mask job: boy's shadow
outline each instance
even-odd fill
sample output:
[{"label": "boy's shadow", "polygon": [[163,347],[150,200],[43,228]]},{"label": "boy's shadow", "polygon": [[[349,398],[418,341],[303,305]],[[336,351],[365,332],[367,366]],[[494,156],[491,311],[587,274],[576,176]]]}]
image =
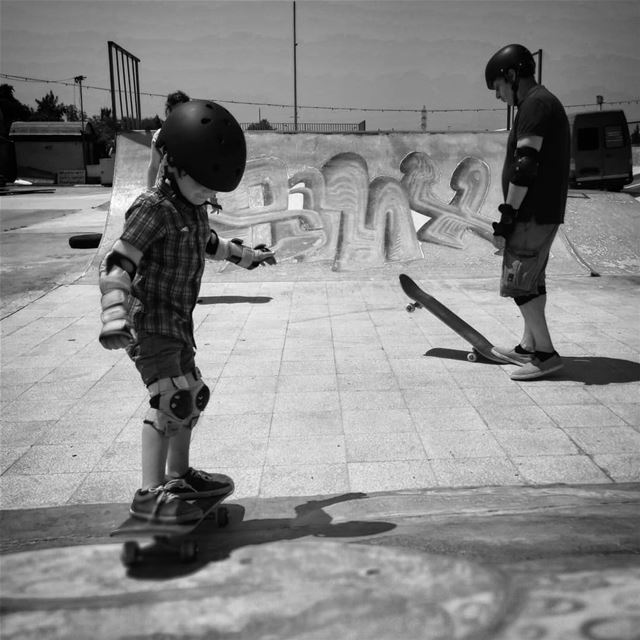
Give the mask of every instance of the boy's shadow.
[{"label": "boy's shadow", "polygon": [[[640,381],[640,363],[622,359],[597,356],[562,356],[564,369],[545,377],[541,380],[575,381],[588,385],[604,385],[616,383],[626,383]],[[465,350],[438,348],[433,348],[426,352],[424,356],[436,357],[465,361],[470,350]],[[488,364],[501,364],[487,361],[479,357],[480,362]],[[535,379],[529,382],[535,383]]]},{"label": "boy's shadow", "polygon": [[260,304],[264,304],[269,302],[273,299],[268,296],[254,296],[223,295],[219,296],[202,296],[197,299],[197,304],[203,305],[224,304],[237,304],[241,303]]},{"label": "boy's shadow", "polygon": [[295,518],[281,518],[244,520],[245,510],[240,504],[232,503],[227,504],[230,522],[225,528],[219,528],[213,520],[205,520],[194,533],[198,546],[198,558],[193,562],[184,564],[169,557],[158,562],[143,562],[128,569],[128,575],[133,578],[142,579],[165,579],[194,573],[207,564],[224,560],[229,557],[234,550],[247,546],[308,537],[335,538],[355,538],[388,532],[396,527],[394,523],[378,521],[351,521],[334,524],[331,517],[323,508],[339,503],[369,497],[364,493],[351,493],[322,500],[312,500],[300,505],[295,506]]}]

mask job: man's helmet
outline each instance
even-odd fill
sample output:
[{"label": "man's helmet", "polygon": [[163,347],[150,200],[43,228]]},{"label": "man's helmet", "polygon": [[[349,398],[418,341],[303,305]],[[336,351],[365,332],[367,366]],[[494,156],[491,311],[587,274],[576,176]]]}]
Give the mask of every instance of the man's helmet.
[{"label": "man's helmet", "polygon": [[509,69],[515,69],[518,78],[533,76],[535,72],[535,61],[530,51],[522,45],[516,44],[511,44],[502,48],[494,54],[486,65],[485,74],[486,83],[489,90],[494,90],[494,81],[499,78],[505,77]]},{"label": "man's helmet", "polygon": [[184,171],[197,182],[210,189],[222,192],[233,191],[241,181],[246,166],[246,144],[243,131],[233,115],[223,107],[211,101],[193,100],[176,106],[168,116],[162,127],[162,140],[170,164]]}]

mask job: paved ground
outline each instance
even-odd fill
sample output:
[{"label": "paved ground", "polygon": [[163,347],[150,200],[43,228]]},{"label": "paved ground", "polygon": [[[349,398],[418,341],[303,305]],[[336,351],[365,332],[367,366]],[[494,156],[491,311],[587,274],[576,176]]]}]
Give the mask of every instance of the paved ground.
[{"label": "paved ground", "polygon": [[[427,278],[416,263],[320,280],[315,272],[289,280],[232,272],[204,285],[196,314],[199,365],[212,390],[212,400],[194,435],[193,464],[231,474],[236,482],[235,506],[253,515],[242,531],[266,531],[224,560],[214,555],[187,573],[159,576],[173,596],[229,580],[224,603],[227,618],[182,616],[175,637],[237,637],[376,637],[636,638],[638,578],[638,484],[640,480],[640,342],[637,276],[559,276],[551,279],[548,315],[566,370],[547,380],[527,383],[510,381],[511,366],[466,362],[466,344],[426,312],[404,313],[406,300],[397,283],[397,272],[413,273],[427,289],[497,343],[512,344],[519,338],[520,319],[514,306],[496,295],[496,278]],[[4,552],[3,587],[6,637],[81,637],[99,610],[106,637],[126,637],[118,625],[129,605],[123,595],[150,606],[145,590],[149,575],[126,575],[117,563],[117,549],[104,535],[122,518],[139,478],[139,432],[147,395],[126,355],[103,350],[98,343],[99,299],[95,284],[83,279],[58,287],[2,319],[2,473],[0,480]],[[517,571],[498,562],[499,552],[479,553],[470,535],[446,546],[456,524],[432,534],[441,499],[472,530],[507,523],[494,539],[531,541],[517,556]],[[424,570],[411,589],[398,577],[397,599],[374,615],[388,589],[358,583],[372,562],[371,576],[395,570],[401,576],[418,561]],[[314,541],[328,532],[311,526],[333,521],[387,522],[336,531],[353,544]],[[292,606],[270,617],[273,599],[251,600],[277,581],[276,593]],[[535,589],[539,589],[551,621],[536,631]],[[110,567],[91,604],[74,596],[91,584]],[[550,541],[543,532],[564,508],[566,527]],[[55,590],[69,578],[78,588],[63,603]],[[309,610],[295,597],[290,586],[319,598]],[[535,499],[558,483],[572,485],[542,504]],[[532,569],[536,587],[519,577],[528,560],[541,561]],[[588,544],[561,545],[584,530],[594,535]],[[503,517],[516,503],[525,515],[519,525]],[[568,591],[553,611],[551,583]],[[453,575],[472,586],[463,603]],[[453,589],[434,596],[437,580],[423,576],[438,576]],[[337,580],[342,586],[331,596],[315,589]],[[368,540],[385,548],[378,556],[360,545]],[[499,503],[487,504],[486,491],[503,491]],[[422,524],[407,532],[402,521],[418,517]],[[330,508],[327,522],[323,504],[341,504],[340,518]],[[403,500],[409,490],[422,497],[417,504]],[[289,561],[290,581],[277,577]],[[32,591],[45,575],[59,577]],[[508,598],[529,588],[529,596],[517,601]],[[345,569],[342,577],[328,570],[332,563]],[[203,611],[221,604],[196,600]],[[350,608],[347,629],[337,621]],[[603,592],[583,594],[597,583]],[[504,586],[504,571],[515,580]],[[369,606],[362,594],[375,594]],[[152,635],[152,625],[137,633]],[[255,562],[255,573],[242,569]]]}]

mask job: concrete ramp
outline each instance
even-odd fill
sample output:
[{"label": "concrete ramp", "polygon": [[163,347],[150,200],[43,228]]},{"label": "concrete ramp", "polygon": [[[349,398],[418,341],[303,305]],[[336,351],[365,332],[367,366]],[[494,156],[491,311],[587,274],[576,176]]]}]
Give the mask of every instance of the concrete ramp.
[{"label": "concrete ramp", "polygon": [[[252,245],[263,243],[275,248],[279,262],[275,268],[248,272],[228,263],[207,262],[203,281],[256,280],[357,279],[409,270],[417,277],[475,277],[498,276],[501,262],[491,242],[491,222],[502,199],[499,181],[506,142],[505,132],[433,134],[423,133],[281,135],[270,132],[247,132],[248,164],[243,180],[235,193],[219,195],[224,211],[210,216],[211,226],[224,237],[238,237]],[[638,251],[638,225],[640,206],[630,195],[595,192],[571,192],[566,222],[553,245],[549,275],[640,274]],[[118,136],[112,200],[101,244],[87,275],[96,274],[99,262],[120,234],[126,210],[145,187],[151,133],[133,132]]]},{"label": "concrete ramp", "polygon": [[136,131],[119,134],[117,138],[112,195],[109,209],[100,245],[94,258],[87,271],[87,275],[95,274],[103,257],[121,234],[126,211],[136,198],[146,187],[146,174],[149,161],[151,140],[152,134],[142,131]]}]

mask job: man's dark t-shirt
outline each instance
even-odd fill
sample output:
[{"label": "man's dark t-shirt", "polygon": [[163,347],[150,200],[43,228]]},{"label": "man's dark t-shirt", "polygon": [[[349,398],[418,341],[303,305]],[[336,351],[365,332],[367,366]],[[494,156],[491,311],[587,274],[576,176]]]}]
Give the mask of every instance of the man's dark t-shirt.
[{"label": "man's dark t-shirt", "polygon": [[531,216],[540,224],[563,223],[568,189],[570,154],[570,131],[569,124],[564,108],[558,99],[542,85],[535,85],[527,94],[518,109],[507,143],[507,151],[502,174],[502,187],[505,200],[508,192],[509,178],[512,174],[517,140],[531,135],[543,137],[543,141],[539,156],[538,174],[533,185],[529,187],[519,211],[523,218]]}]

